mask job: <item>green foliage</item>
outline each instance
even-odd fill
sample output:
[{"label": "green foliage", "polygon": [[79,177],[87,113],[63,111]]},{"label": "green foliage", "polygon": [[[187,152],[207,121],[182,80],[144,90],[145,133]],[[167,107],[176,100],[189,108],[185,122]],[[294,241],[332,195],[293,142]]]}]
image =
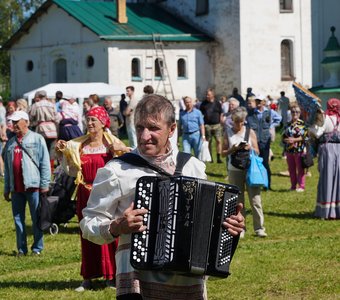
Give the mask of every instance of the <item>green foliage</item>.
[{"label": "green foliage", "polygon": [[[45,0],[2,0],[0,3],[0,46],[2,46],[11,36],[14,32],[18,30],[23,23]],[[10,83],[10,58],[8,52],[0,49],[0,92],[1,96],[5,99],[9,99]]]},{"label": "green foliage", "polygon": [[[244,239],[240,241],[231,265],[231,276],[227,279],[208,278],[208,294],[210,300],[239,299],[339,299],[340,289],[338,272],[340,265],[340,230],[339,221],[323,221],[312,217],[315,205],[318,174],[316,165],[311,169],[312,177],[307,177],[305,193],[289,192],[289,177],[281,177],[278,172],[287,170],[286,160],[280,158],[281,149],[276,142],[273,147],[276,158],[272,163],[273,179],[273,191],[261,193],[268,237],[261,239],[253,235],[251,212],[246,199],[247,217],[247,232]],[[73,291],[82,280],[80,274],[80,244],[76,219],[74,218],[67,228],[61,227],[58,236],[45,235],[45,250],[40,257],[29,256],[17,258],[12,253],[15,249],[15,233],[10,204],[0,197],[0,299],[114,299],[115,292],[105,287],[101,280],[96,281],[96,290],[79,294]],[[226,175],[225,164],[207,164],[209,179],[224,182]],[[29,244],[32,241],[31,229],[29,225]],[[30,217],[27,211],[27,223],[30,224]],[[1,189],[4,184],[0,182]]]}]

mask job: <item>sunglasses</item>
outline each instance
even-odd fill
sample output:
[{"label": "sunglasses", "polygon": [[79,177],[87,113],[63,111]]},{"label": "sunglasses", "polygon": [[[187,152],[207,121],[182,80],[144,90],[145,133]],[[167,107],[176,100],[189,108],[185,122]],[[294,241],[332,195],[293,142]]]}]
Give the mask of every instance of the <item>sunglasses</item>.
[{"label": "sunglasses", "polygon": [[291,111],[291,113],[300,113],[300,111]]}]

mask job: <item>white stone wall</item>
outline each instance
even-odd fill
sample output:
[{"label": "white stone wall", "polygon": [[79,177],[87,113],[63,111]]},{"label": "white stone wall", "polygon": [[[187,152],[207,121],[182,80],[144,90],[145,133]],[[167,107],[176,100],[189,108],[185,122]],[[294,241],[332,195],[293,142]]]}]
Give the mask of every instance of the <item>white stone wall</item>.
[{"label": "white stone wall", "polygon": [[279,5],[279,1],[270,1],[271,5],[268,5],[268,0],[257,0],[253,1],[241,0],[240,5],[241,35],[241,71],[242,77],[241,82],[242,90],[245,91],[248,86],[254,87],[252,92],[266,95],[271,94],[274,98],[279,97],[280,90],[285,90],[288,96],[293,96],[293,90],[291,86],[292,81],[281,81],[281,42],[286,39],[291,41],[293,46],[293,70],[296,81],[300,82],[304,85],[311,87],[312,83],[312,70],[311,59],[312,55],[311,38],[311,28],[310,1],[294,1],[293,13],[280,13]]},{"label": "white stone wall", "polygon": [[[168,0],[160,3],[162,6],[173,14],[180,15],[183,20],[191,24],[214,38],[216,42],[211,44],[208,54],[208,59],[206,59],[197,66],[197,85],[198,97],[203,97],[207,88],[211,87],[215,88],[217,94],[230,94],[234,86],[239,86],[241,78],[240,69],[240,59],[239,22],[239,1],[232,1],[228,0],[218,1],[210,1],[209,8],[209,14],[206,15],[196,16],[196,1],[174,0]],[[211,76],[207,76],[211,72]],[[209,70],[207,75],[206,70]]]},{"label": "white stone wall", "polygon": [[279,10],[279,1],[267,0],[241,0],[237,1],[231,0],[209,0],[209,14],[202,16],[196,16],[195,11],[196,1],[176,0],[167,0],[161,5],[171,12],[180,15],[183,19],[215,37],[218,44],[211,48],[212,57],[211,62],[214,74],[213,81],[208,84],[216,87],[217,94],[230,94],[233,87],[238,87],[244,95],[247,87],[251,85],[256,93],[270,94],[277,97],[282,89],[287,90],[288,94],[292,93],[291,82],[281,81],[281,73],[280,44],[283,39],[289,39],[293,41],[294,47],[294,72],[297,79],[304,84],[311,86],[311,27],[310,0],[294,0],[294,13],[281,14]]},{"label": "white stone wall", "polygon": [[[119,84],[125,87],[132,84],[135,88],[135,92],[138,97],[143,96],[143,89],[145,85],[152,85],[157,93],[164,94],[164,85],[162,81],[154,78],[154,61],[157,57],[152,42],[135,43],[127,42],[112,42],[109,48],[109,83],[115,85]],[[196,98],[196,64],[199,64],[199,61],[207,61],[206,48],[208,47],[204,44],[188,43],[166,43],[164,47],[164,53],[173,90],[175,99],[188,95]],[[133,81],[131,75],[131,62],[133,58],[139,58],[141,65],[141,80]],[[177,59],[183,58],[186,62],[187,76],[185,79],[181,78],[177,78]],[[147,69],[148,66],[152,66],[151,70]],[[171,89],[167,88],[168,92]]]}]

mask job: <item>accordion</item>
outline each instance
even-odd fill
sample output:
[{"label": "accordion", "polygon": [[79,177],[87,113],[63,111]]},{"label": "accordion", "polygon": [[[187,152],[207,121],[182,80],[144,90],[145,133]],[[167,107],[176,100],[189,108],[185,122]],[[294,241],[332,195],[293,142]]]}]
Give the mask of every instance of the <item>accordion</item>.
[{"label": "accordion", "polygon": [[164,177],[144,176],[137,181],[134,208],[148,208],[148,213],[144,215],[143,223],[147,228],[144,232],[132,233],[130,260],[131,264],[135,269],[148,270],[171,271],[194,275],[208,275],[226,278],[229,274],[229,267],[233,253],[237,245],[238,237],[234,238],[222,225],[225,218],[236,213],[236,207],[239,189],[235,186],[184,176]]}]

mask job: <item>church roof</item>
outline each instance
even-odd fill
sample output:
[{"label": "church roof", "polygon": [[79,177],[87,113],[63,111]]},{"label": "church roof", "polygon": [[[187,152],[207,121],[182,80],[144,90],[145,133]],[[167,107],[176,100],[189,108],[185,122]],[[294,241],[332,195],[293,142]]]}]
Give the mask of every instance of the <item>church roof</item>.
[{"label": "church roof", "polygon": [[2,47],[8,49],[19,40],[21,36],[27,34],[31,26],[54,4],[56,5],[97,35],[101,40],[140,41],[146,41],[153,40],[153,35],[155,35],[163,41],[186,42],[191,42],[212,41],[213,39],[161,8],[157,4],[141,3],[127,3],[126,11],[128,19],[127,24],[121,24],[116,21],[116,1],[109,2],[99,1],[65,0],[46,0],[40,7]]}]

